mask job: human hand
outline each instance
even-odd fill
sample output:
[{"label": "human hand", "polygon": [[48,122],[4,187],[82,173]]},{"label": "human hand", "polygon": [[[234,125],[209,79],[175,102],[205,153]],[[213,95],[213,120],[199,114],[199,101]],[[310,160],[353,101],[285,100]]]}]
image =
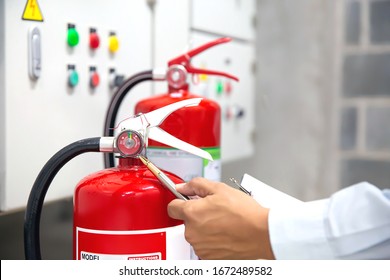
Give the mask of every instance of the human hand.
[{"label": "human hand", "polygon": [[168,206],[168,212],[169,216],[175,219],[183,220],[185,224],[185,238],[192,245],[197,256],[203,259],[275,259],[270,244],[268,229],[268,215],[269,209],[263,207],[259,204],[251,197],[242,192],[230,187],[223,183],[213,182],[203,178],[196,178],[185,184],[178,185],[177,190],[183,194],[190,196],[197,196],[200,198],[187,201],[176,199],[172,201]]}]

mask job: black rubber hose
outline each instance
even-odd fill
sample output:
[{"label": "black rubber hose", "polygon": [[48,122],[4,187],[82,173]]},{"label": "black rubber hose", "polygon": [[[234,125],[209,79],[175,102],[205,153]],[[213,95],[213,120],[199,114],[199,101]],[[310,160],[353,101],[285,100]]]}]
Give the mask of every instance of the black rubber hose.
[{"label": "black rubber hose", "polygon": [[60,169],[69,161],[73,158],[81,154],[88,152],[100,152],[100,137],[95,138],[89,138],[75,142],[65,147],[56,153],[44,166],[36,179],[31,191],[29,197],[24,219],[24,242],[25,258],[28,260],[36,259],[41,259],[40,240],[40,220],[45,196],[52,181]]},{"label": "black rubber hose", "polygon": [[[141,72],[129,78],[125,81],[122,84],[117,90],[111,100],[107,113],[104,126],[104,130],[103,135],[106,136],[114,136],[114,128],[116,124],[116,118],[121,104],[124,98],[129,91],[136,85],[141,82],[149,80],[153,80],[153,73],[152,69],[147,71]],[[104,164],[106,168],[114,167],[115,164],[114,159],[114,153],[104,153]]]}]

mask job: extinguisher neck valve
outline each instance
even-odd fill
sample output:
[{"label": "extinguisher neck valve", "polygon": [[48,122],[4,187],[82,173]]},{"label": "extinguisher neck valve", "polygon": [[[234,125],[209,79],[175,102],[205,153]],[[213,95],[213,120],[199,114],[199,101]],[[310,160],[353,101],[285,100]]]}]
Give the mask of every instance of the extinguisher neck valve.
[{"label": "extinguisher neck valve", "polygon": [[188,73],[185,67],[181,65],[173,65],[168,68],[167,73],[167,79],[169,87],[175,89],[175,90],[188,88],[188,83],[187,79],[188,77]]},{"label": "extinguisher neck valve", "polygon": [[[147,147],[148,139],[154,140],[166,145],[209,160],[213,160],[209,153],[199,148],[177,138],[165,131],[159,127],[168,116],[175,111],[185,107],[200,105],[202,98],[198,97],[178,101],[144,114],[139,114],[124,120],[116,127],[121,131],[114,142],[115,144],[114,149],[121,153],[122,156],[135,156],[144,150],[139,148]],[[109,143],[104,146],[110,148]]]},{"label": "extinguisher neck valve", "polygon": [[119,162],[118,167],[122,168],[138,166],[143,166],[143,164],[141,160],[137,157],[119,157]]}]

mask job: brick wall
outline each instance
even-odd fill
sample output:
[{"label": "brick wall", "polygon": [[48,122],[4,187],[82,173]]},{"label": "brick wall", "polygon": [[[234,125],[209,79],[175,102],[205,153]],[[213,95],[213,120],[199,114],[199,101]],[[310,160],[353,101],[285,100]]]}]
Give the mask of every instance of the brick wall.
[{"label": "brick wall", "polygon": [[343,8],[344,25],[340,53],[342,63],[340,71],[341,75],[339,95],[340,112],[339,157],[340,164],[339,177],[341,186],[347,186],[363,180],[372,182],[379,187],[390,187],[390,0],[345,0]]},{"label": "brick wall", "polygon": [[390,186],[390,0],[342,0],[338,1],[320,0],[258,0],[257,31],[257,63],[256,138],[255,155],[251,159],[223,166],[223,175],[239,177],[244,173],[248,173],[278,189],[306,201],[327,197],[339,189],[361,181],[369,181],[382,188]]}]

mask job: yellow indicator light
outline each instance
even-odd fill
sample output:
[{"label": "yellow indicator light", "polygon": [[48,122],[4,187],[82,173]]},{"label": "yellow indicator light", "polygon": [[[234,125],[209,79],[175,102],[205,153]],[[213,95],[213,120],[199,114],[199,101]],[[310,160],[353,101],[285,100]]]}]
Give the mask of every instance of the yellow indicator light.
[{"label": "yellow indicator light", "polygon": [[117,52],[119,48],[119,41],[117,36],[112,34],[110,35],[108,40],[109,40],[108,44],[109,48],[109,51],[113,53]]},{"label": "yellow indicator light", "polygon": [[208,75],[206,74],[200,74],[199,76],[199,80],[202,82],[206,82],[208,79]]}]

